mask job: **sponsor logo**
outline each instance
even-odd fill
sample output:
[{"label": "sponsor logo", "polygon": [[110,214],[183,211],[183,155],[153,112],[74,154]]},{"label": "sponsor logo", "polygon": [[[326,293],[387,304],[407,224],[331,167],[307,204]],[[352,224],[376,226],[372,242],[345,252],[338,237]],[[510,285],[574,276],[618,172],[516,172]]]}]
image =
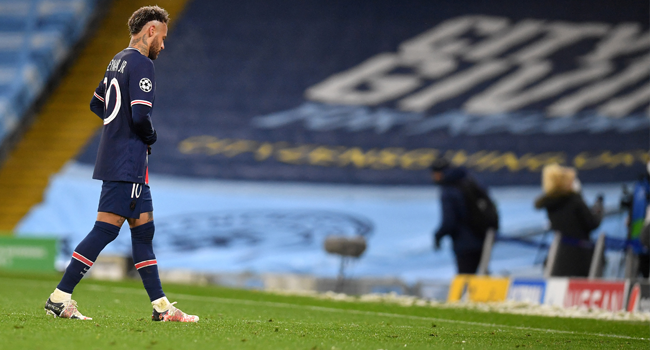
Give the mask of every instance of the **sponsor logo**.
[{"label": "sponsor logo", "polygon": [[496,302],[506,300],[509,283],[509,278],[496,278],[480,276],[466,275],[457,275],[451,283],[447,301],[450,302],[460,301],[483,302]]},{"label": "sponsor logo", "polygon": [[12,260],[18,258],[27,259],[41,259],[47,256],[47,250],[41,247],[20,246],[16,245],[17,246],[10,246],[8,247],[0,246],[0,266],[6,266],[10,265],[14,261]]},{"label": "sponsor logo", "polygon": [[592,309],[600,309],[612,311],[617,311],[621,310],[625,307],[626,287],[627,282],[611,282],[599,281],[577,280],[569,280],[566,298],[564,300],[564,306],[567,307],[577,306]]},{"label": "sponsor logo", "polygon": [[536,280],[516,279],[511,282],[508,292],[507,300],[509,300],[540,304],[543,303],[546,286],[546,280]]},{"label": "sponsor logo", "polygon": [[146,78],[142,78],[139,83],[139,86],[142,91],[146,92],[150,92],[152,89],[153,85],[150,79]]},{"label": "sponsor logo", "polygon": [[569,280],[568,278],[551,278],[546,280],[546,286],[543,304],[547,305],[563,307],[567,291]]},{"label": "sponsor logo", "polygon": [[53,271],[55,258],[57,253],[57,247],[58,243],[56,239],[46,239],[26,237],[27,238],[8,236],[6,237],[0,236],[0,269]]},{"label": "sponsor logo", "polygon": [[627,311],[632,312],[650,312],[650,283],[646,282],[638,282],[634,284],[634,285],[630,293],[627,309]]}]

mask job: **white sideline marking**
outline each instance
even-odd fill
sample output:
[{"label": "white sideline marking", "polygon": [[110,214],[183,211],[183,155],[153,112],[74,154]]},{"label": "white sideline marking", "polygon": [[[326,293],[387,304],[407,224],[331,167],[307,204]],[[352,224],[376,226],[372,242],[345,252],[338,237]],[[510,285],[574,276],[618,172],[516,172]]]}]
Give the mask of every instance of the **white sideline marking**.
[{"label": "white sideline marking", "polygon": [[[550,329],[495,324],[430,317],[408,315],[368,311],[342,309],[326,307],[305,305],[300,305],[276,302],[258,301],[235,299],[216,297],[199,296],[177,293],[171,293],[175,296],[190,300],[220,302],[224,303],[250,305],[262,305],[266,306],[299,309],[303,309],[326,312],[333,312],[399,318],[407,319],[433,321],[494,328],[508,328],[522,330],[541,332],[563,334],[584,335],[602,337],[636,340],[648,340],[650,339],[622,335],[597,333],[567,331]],[[146,295],[144,289],[140,289],[119,287],[109,287],[93,284],[83,284],[88,290],[99,292],[112,292],[126,294],[137,294]],[[35,281],[22,279],[4,278],[30,285],[46,286],[54,286],[56,282]]]}]

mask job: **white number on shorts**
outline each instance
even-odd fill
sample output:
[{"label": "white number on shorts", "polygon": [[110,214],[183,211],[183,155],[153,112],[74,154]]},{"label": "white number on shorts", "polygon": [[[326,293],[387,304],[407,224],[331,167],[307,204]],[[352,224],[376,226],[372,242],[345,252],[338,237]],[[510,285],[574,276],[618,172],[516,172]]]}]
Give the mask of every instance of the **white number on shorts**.
[{"label": "white number on shorts", "polygon": [[139,198],[142,192],[142,185],[140,184],[133,183],[132,193],[131,194],[131,198]]}]

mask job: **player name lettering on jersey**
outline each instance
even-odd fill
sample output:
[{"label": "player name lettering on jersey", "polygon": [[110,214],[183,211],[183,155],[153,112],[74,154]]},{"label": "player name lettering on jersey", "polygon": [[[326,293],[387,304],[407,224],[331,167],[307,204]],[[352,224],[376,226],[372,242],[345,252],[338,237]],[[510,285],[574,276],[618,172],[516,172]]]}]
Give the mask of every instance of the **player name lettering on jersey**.
[{"label": "player name lettering on jersey", "polygon": [[124,61],[120,59],[115,60],[114,58],[109,64],[107,68],[107,71],[116,71],[119,73],[124,73],[124,70],[127,64],[127,61]]}]

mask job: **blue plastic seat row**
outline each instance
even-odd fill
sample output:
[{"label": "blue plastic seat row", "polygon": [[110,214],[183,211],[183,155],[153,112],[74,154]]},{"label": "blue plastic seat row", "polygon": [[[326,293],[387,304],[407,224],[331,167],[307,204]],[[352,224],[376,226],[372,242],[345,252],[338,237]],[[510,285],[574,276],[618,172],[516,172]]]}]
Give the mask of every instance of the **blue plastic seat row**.
[{"label": "blue plastic seat row", "polygon": [[52,75],[68,56],[72,48],[81,37],[95,8],[97,0],[0,0],[0,145],[8,134],[10,134],[30,107],[39,96]]}]

